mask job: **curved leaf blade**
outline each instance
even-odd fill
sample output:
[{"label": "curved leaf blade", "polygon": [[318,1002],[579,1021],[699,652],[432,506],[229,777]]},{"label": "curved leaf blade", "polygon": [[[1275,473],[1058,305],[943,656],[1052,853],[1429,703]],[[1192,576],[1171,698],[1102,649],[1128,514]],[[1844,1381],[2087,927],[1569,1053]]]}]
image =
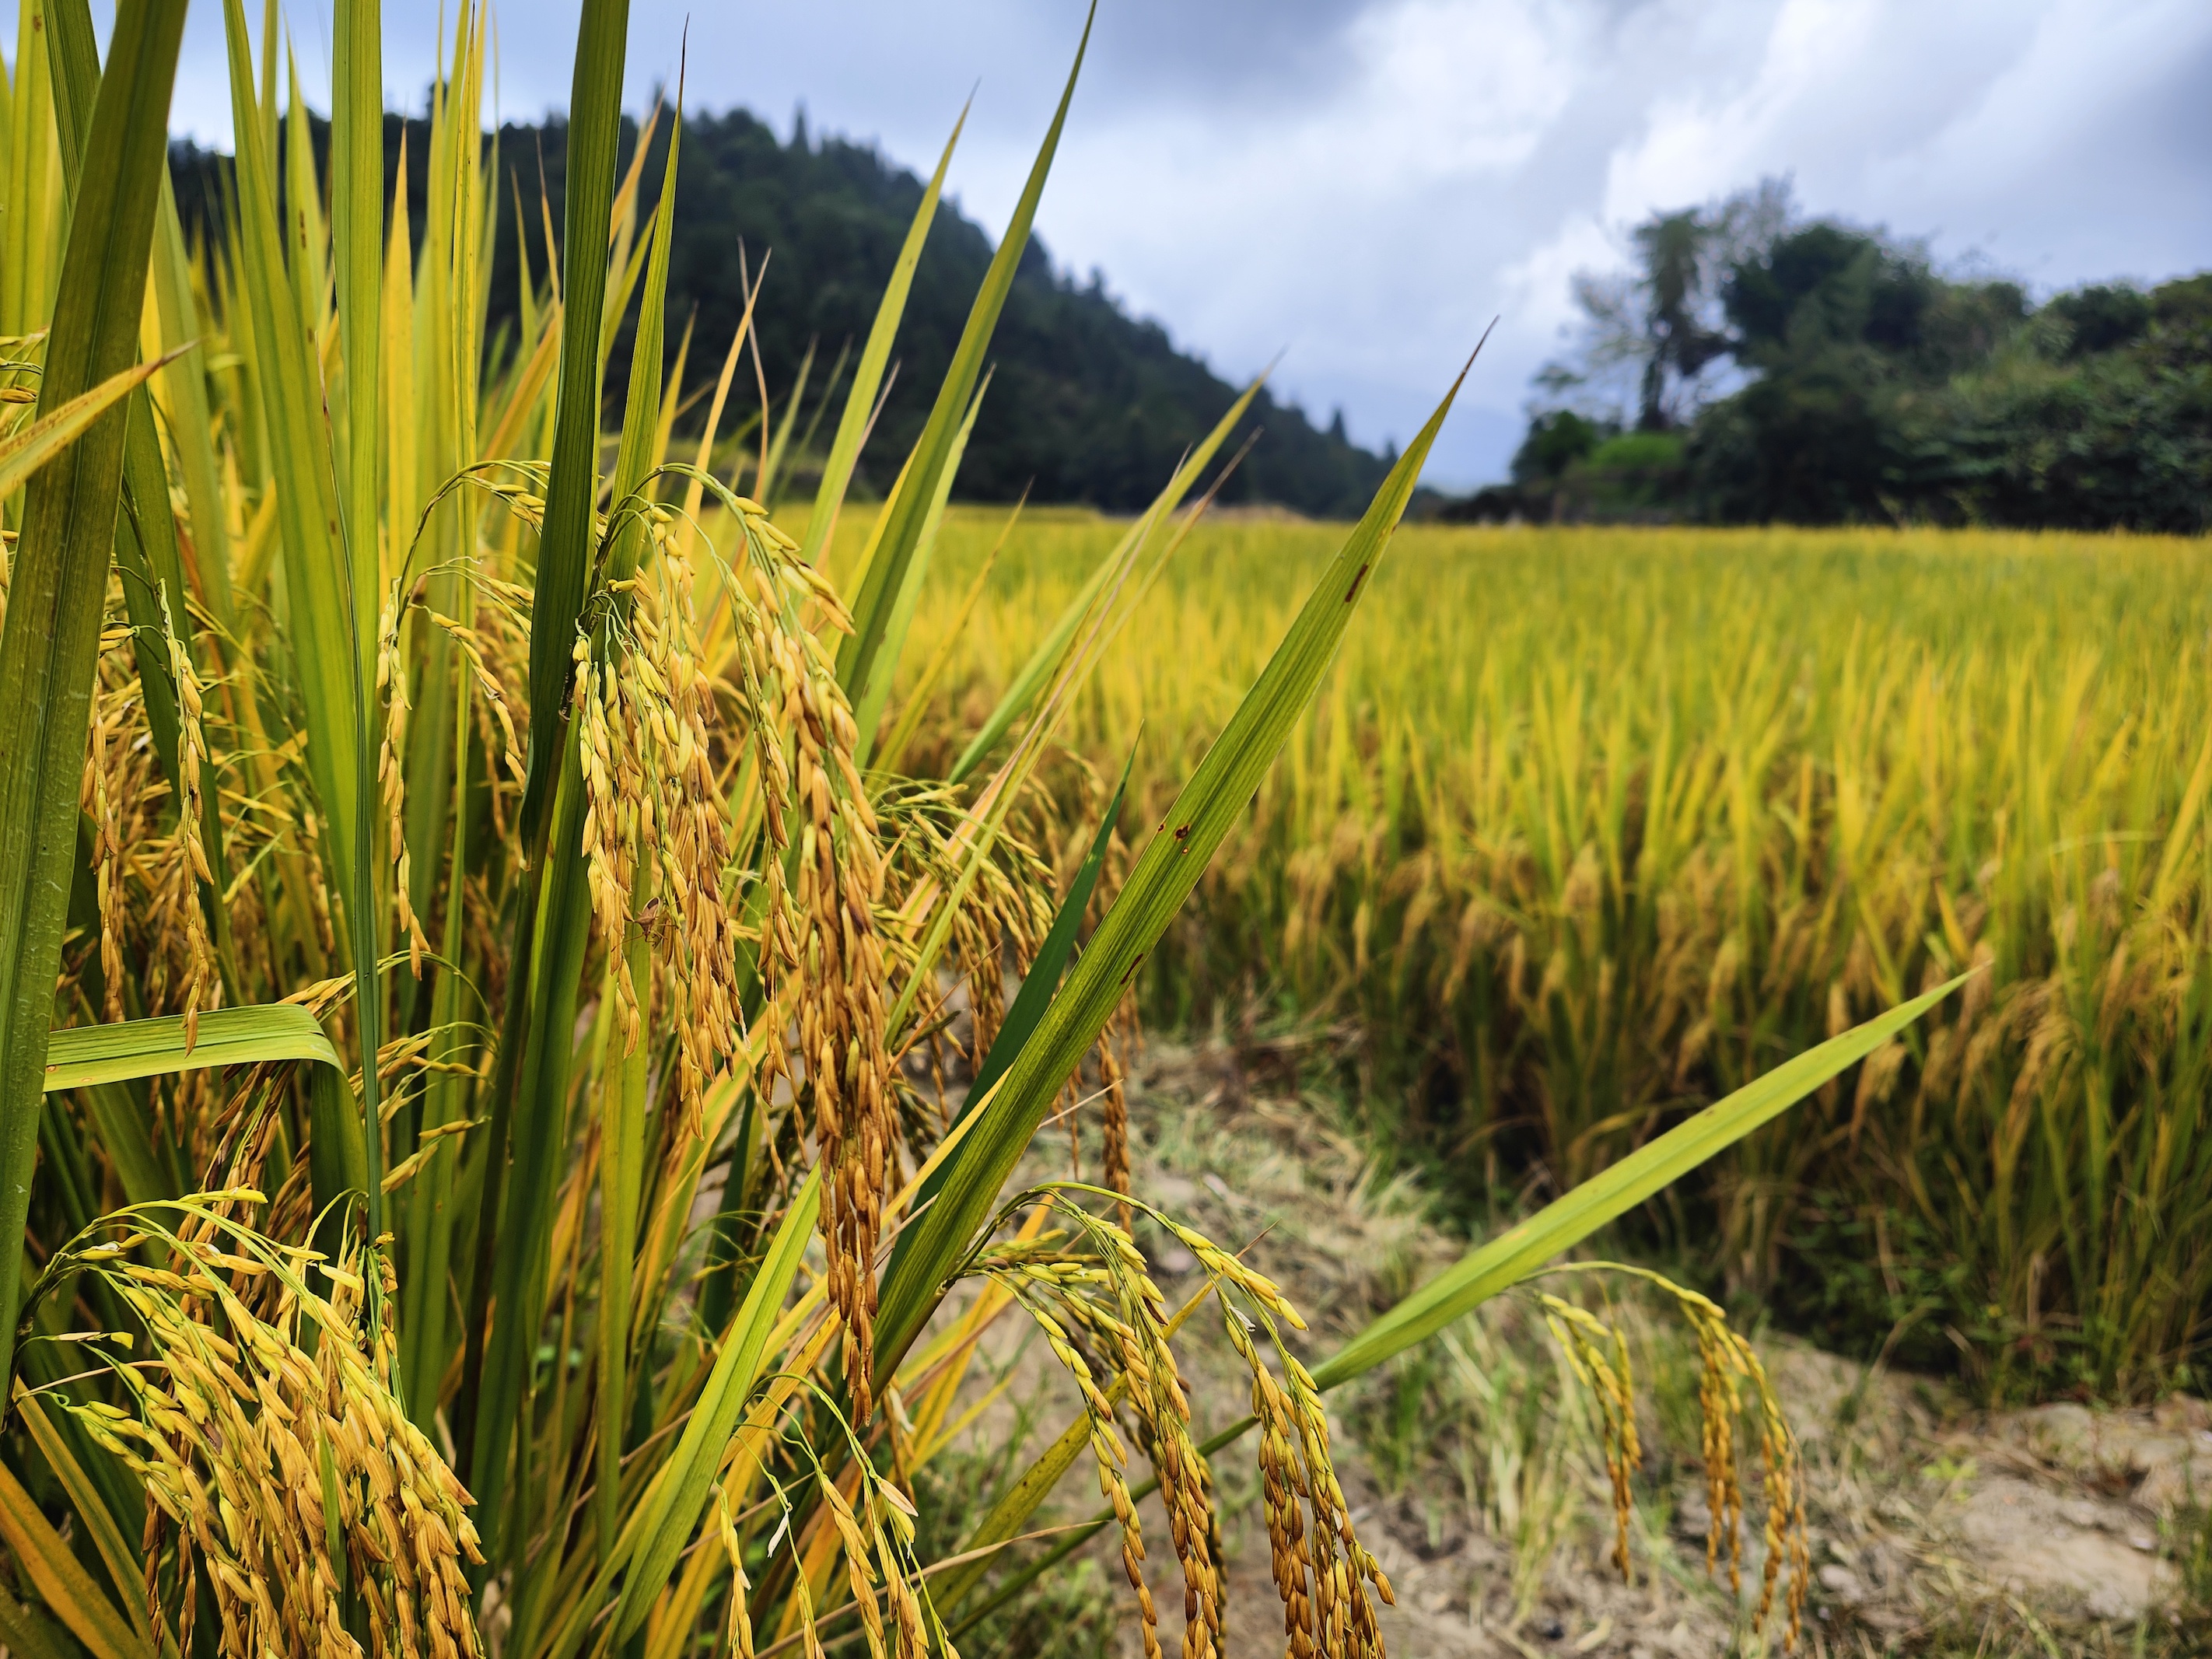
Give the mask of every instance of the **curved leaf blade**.
[{"label": "curved leaf blade", "polygon": [[802,556],[806,563],[817,564],[834,532],[859,454],[867,434],[912,282],[967,115],[964,106],[920,202],[882,298],[854,375],[818,488],[802,545]]},{"label": "curved leaf blade", "polygon": [[971,775],[1052,679],[1068,653],[1078,631],[1131,552],[1131,542],[1141,537],[1148,542],[1163,532],[1173,514],[1248,410],[1266,380],[1263,374],[1249,386],[1203,440],[1187,457],[1146,511],[1105,556],[1010,684],[992,712],[959,755],[947,775],[947,781],[957,784]]},{"label": "curved leaf blade", "polygon": [[182,1017],[171,1016],[67,1029],[51,1034],[44,1085],[46,1092],[199,1070],[289,1060],[319,1063],[343,1073],[342,1060],[321,1025],[306,1008],[295,1004],[272,1004],[221,1009],[199,1015],[198,1040],[187,1048]]},{"label": "curved leaf blade", "polygon": [[917,554],[941,476],[953,461],[957,434],[971,402],[993,333],[1019,266],[1082,67],[1095,15],[1094,3],[1057,107],[1006,229],[977,295],[930,416],[909,459],[903,483],[884,509],[886,520],[878,554],[871,560],[850,607],[855,629],[839,648],[839,681],[857,704],[878,674],[887,680],[895,665],[896,647],[888,637],[909,564]]},{"label": "curved leaf blade", "polygon": [[4,1541],[14,1563],[44,1600],[49,1611],[82,1643],[94,1659],[151,1659],[152,1651],[100,1589],[11,1471],[0,1465],[0,1541]]}]

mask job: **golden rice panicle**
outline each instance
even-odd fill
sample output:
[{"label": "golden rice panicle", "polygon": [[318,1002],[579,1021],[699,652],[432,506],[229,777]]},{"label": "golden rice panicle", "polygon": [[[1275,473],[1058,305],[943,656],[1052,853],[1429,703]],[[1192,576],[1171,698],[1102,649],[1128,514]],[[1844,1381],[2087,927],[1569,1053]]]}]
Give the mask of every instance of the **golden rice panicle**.
[{"label": "golden rice panicle", "polygon": [[634,619],[647,672],[664,701],[658,724],[658,881],[662,995],[678,1039],[679,1092],[696,1133],[704,1087],[741,1038],[738,927],[727,900],[725,874],[733,854],[726,795],[715,767],[720,706],[702,662],[691,564],[675,540],[663,535],[651,604],[640,605]]},{"label": "golden rice panicle", "polygon": [[1629,1548],[1632,1503],[1632,1475],[1642,1459],[1636,1428],[1632,1374],[1625,1334],[1580,1307],[1547,1293],[1539,1293],[1547,1324],[1578,1382],[1590,1394],[1600,1412],[1601,1448],[1611,1484],[1615,1527],[1613,1564],[1626,1581],[1633,1581]]},{"label": "golden rice panicle", "polygon": [[124,830],[121,811],[123,775],[129,758],[122,726],[130,696],[127,690],[111,688],[104,673],[95,679],[81,805],[94,830],[93,855],[100,929],[100,951],[104,1020],[112,1023],[125,1019],[123,933],[126,918],[123,887]]},{"label": "golden rice panicle", "polygon": [[1068,1204],[1063,1206],[1079,1219],[1106,1269],[1115,1298],[1115,1317],[1099,1322],[1119,1351],[1121,1371],[1155,1469],[1185,1586],[1183,1659],[1209,1659],[1218,1650],[1221,1626],[1222,1592],[1208,1472],[1192,1431],[1188,1398],[1166,1334],[1167,1314],[1164,1299],[1146,1269],[1143,1257],[1126,1232]]},{"label": "golden rice panicle", "polygon": [[626,740],[622,673],[601,664],[588,636],[580,634],[574,652],[576,665],[572,717],[576,727],[587,804],[581,840],[592,911],[611,965],[624,1054],[633,1052],[641,1027],[641,1018],[624,948],[629,926],[637,833],[643,797],[642,772]]},{"label": "golden rice panicle", "polygon": [[1089,1441],[1101,1492],[1113,1509],[1121,1537],[1121,1557],[1125,1576],[1139,1603],[1141,1637],[1146,1659],[1161,1659],[1156,1605],[1142,1569],[1147,1553],[1127,1477],[1127,1455],[1115,1430],[1115,1401],[1127,1389],[1127,1379],[1115,1382],[1113,1396],[1100,1389],[1092,1367],[1073,1339],[1070,1323],[1086,1328],[1119,1322],[1079,1296],[1079,1287],[1095,1283],[1103,1275],[1095,1262],[1060,1254],[1057,1233],[1027,1246],[992,1246],[978,1253],[968,1270],[990,1279],[1009,1292],[1043,1333],[1049,1348],[1075,1383],[1085,1410]]},{"label": "golden rice panicle", "polygon": [[[276,1244],[216,1213],[229,1200],[259,1196],[241,1192],[200,1195],[179,1205],[194,1237],[167,1229],[145,1208],[131,1213],[137,1240],[165,1244],[173,1267],[151,1267],[110,1245],[76,1249],[68,1265],[100,1276],[144,1328],[144,1359],[113,1368],[135,1409],[69,1405],[89,1434],[139,1475],[148,1496],[148,1602],[157,1630],[163,1629],[160,1543],[174,1530],[179,1650],[190,1648],[194,1561],[210,1589],[225,1651],[300,1659],[356,1659],[362,1651],[341,1618],[338,1566],[328,1547],[334,1524],[344,1554],[343,1577],[360,1589],[374,1651],[471,1659],[480,1653],[464,1565],[479,1559],[466,1493],[426,1437],[406,1419],[387,1383],[392,1339],[363,1329],[364,1262],[357,1251],[343,1268]],[[241,1279],[276,1289],[257,1310],[232,1289]],[[319,1273],[333,1287],[326,1297],[310,1286]]]},{"label": "golden rice panicle", "polygon": [[1759,1603],[1754,1615],[1753,1629],[1762,1628],[1772,1608],[1779,1576],[1787,1568],[1785,1647],[1794,1648],[1801,1633],[1802,1606],[1810,1576],[1802,1452],[1757,1353],[1745,1340],[1732,1331],[1727,1334],[1736,1363],[1751,1385],[1759,1419],[1762,1474],[1766,1489],[1765,1554]]},{"label": "golden rice panicle", "polygon": [[[1766,1499],[1761,1592],[1753,1620],[1753,1630],[1763,1629],[1786,1571],[1784,1646],[1794,1646],[1801,1632],[1802,1607],[1810,1574],[1801,1449],[1761,1362],[1749,1342],[1727,1325],[1724,1311],[1696,1293],[1677,1290],[1676,1294],[1698,1336],[1701,1359],[1700,1406],[1705,1419],[1709,1497],[1717,1530],[1725,1510],[1732,1591],[1741,1594],[1741,1520],[1743,1504],[1734,1422],[1741,1407],[1740,1384],[1748,1382],[1759,1421],[1762,1472]],[[1717,1540],[1708,1535],[1709,1571],[1717,1553]]]},{"label": "golden rice panicle", "polygon": [[177,629],[166,586],[159,589],[166,647],[178,699],[178,873],[173,888],[173,910],[181,936],[186,980],[182,1008],[187,1053],[195,1045],[202,1006],[214,1007],[220,1000],[220,981],[198,891],[199,884],[214,884],[203,839],[203,770],[207,758],[202,690],[188,650]]},{"label": "golden rice panicle", "polygon": [[[1133,1203],[1191,1249],[1222,1294],[1231,1342],[1253,1376],[1254,1409],[1262,1429],[1260,1459],[1275,1582],[1285,1611],[1286,1639],[1292,1655],[1382,1656],[1385,1645],[1368,1590],[1387,1605],[1395,1600],[1386,1574],[1357,1535],[1334,1462],[1326,1415],[1316,1381],[1283,1341],[1279,1326],[1304,1324],[1275,1285],[1198,1232],[1140,1203]],[[1060,1265],[1049,1279],[1072,1310],[1088,1308],[1087,1323],[1121,1358],[1121,1379],[1151,1444],[1186,1583],[1185,1656],[1193,1659],[1218,1651],[1223,1601],[1218,1520],[1209,1473],[1191,1435],[1188,1398],[1172,1355],[1164,1304],[1130,1237],[1112,1223],[1075,1207],[1073,1193],[1120,1202],[1112,1189],[1058,1183],[1047,1190],[1083,1231],[1101,1267],[1082,1276]],[[1103,1279],[1115,1295],[1111,1310],[1073,1299],[1077,1287]],[[1255,1339],[1263,1332],[1282,1376],[1279,1382]]]},{"label": "golden rice panicle", "polygon": [[854,757],[859,732],[829,653],[798,617],[799,599],[826,600],[828,586],[797,558],[797,546],[757,509],[740,501],[746,558],[725,581],[737,614],[741,653],[762,705],[756,720],[765,781],[783,785],[782,734],[791,735],[787,795],[769,788],[765,823],[772,846],[779,834],[793,837],[795,884],[787,891],[777,857],[762,860],[770,872],[768,925],[775,948],[761,951],[778,1011],[797,1028],[796,1056],[811,1100],[819,1157],[827,1171],[821,1216],[831,1301],[842,1322],[845,1368],[857,1424],[872,1417],[873,1322],[877,1293],[875,1262],[884,1194],[895,1177],[898,1116],[884,1030],[885,951],[873,917],[884,878],[877,821]]},{"label": "golden rice panicle", "polygon": [[1384,1605],[1395,1605],[1395,1593],[1379,1563],[1358,1538],[1332,1458],[1326,1414],[1318,1388],[1303,1364],[1285,1348],[1278,1349],[1287,1382],[1293,1421],[1298,1431],[1312,1515],[1322,1651],[1382,1658],[1384,1643],[1365,1587],[1370,1586]]},{"label": "golden rice panicle", "polygon": [[1316,1659],[1320,1634],[1312,1585],[1313,1561],[1307,1539],[1302,1505],[1309,1496],[1297,1453],[1298,1430],[1285,1393],[1266,1368],[1251,1340],[1252,1324],[1233,1310],[1225,1322],[1231,1344],[1252,1375],[1252,1411],[1261,1431],[1258,1457],[1273,1576],[1283,1608],[1288,1659]]},{"label": "golden rice panicle", "polygon": [[396,580],[390,588],[380,618],[376,689],[386,699],[386,714],[379,758],[379,783],[386,811],[389,847],[396,864],[393,892],[398,922],[406,939],[411,974],[419,981],[428,943],[411,902],[411,856],[406,842],[404,769],[409,714],[412,711],[407,690],[407,669],[402,655],[401,630],[405,614]]},{"label": "golden rice panicle", "polygon": [[[1765,1629],[1778,1591],[1784,1595],[1785,1651],[1794,1648],[1802,1632],[1802,1615],[1810,1571],[1802,1451],[1757,1352],[1728,1322],[1724,1310],[1704,1296],[1648,1270],[1597,1263],[1561,1271],[1624,1274],[1649,1283],[1672,1299],[1689,1325],[1698,1348],[1700,1429],[1709,1514],[1706,1549],[1708,1575],[1717,1570],[1725,1544],[1731,1595],[1741,1596],[1741,1519],[1744,1504],[1736,1429],[1747,1383],[1759,1416],[1765,1511],[1761,1592],[1751,1620],[1753,1632]],[[1599,1402],[1618,1522],[1616,1561],[1626,1564],[1628,1508],[1626,1476],[1638,1461],[1628,1353],[1624,1332],[1559,1297],[1540,1292],[1539,1303],[1575,1374]]]},{"label": "golden rice panicle", "polygon": [[[489,600],[479,607],[477,626],[471,627],[426,606],[425,612],[431,623],[447,635],[465,657],[471,672],[471,684],[482,697],[484,716],[495,723],[501,740],[497,748],[508,773],[518,784],[522,780],[521,747],[514,726],[509,696],[500,669],[495,665],[494,653],[514,654],[513,642],[495,643],[495,638],[503,641],[507,610],[501,605]],[[487,752],[493,747],[487,739]]]},{"label": "golden rice panicle", "polygon": [[[981,1261],[1022,1300],[1083,1389],[1094,1420],[1094,1447],[1101,1418],[1109,1419],[1113,1402],[1126,1400],[1133,1410],[1140,1440],[1157,1475],[1184,1586],[1184,1659],[1210,1659],[1219,1649],[1223,1590],[1210,1474],[1192,1433],[1188,1399],[1169,1342],[1166,1306],[1132,1239],[1110,1223],[1092,1216],[1073,1201],[1070,1192],[1048,1188],[1048,1200],[1067,1215],[1088,1247],[1078,1255],[1059,1249],[1059,1235],[986,1252]],[[1088,1383],[1091,1370],[1066,1334],[1071,1327],[1083,1331],[1117,1373],[1109,1398]],[[1149,1622],[1153,1602],[1133,1565],[1144,1556],[1140,1539],[1131,1554],[1133,1516],[1125,1524],[1125,1561]]]},{"label": "golden rice panicle", "polygon": [[[885,1659],[885,1628],[871,1548],[849,1499],[837,1480],[823,1480],[819,1487],[830,1521],[842,1541],[849,1595],[860,1613],[871,1659]],[[856,1481],[861,1478],[856,1469],[844,1478]]]},{"label": "golden rice panicle", "polygon": [[[725,783],[717,767],[727,736],[748,737],[763,764],[764,825],[769,846],[781,848],[789,788],[772,712],[759,696],[738,696],[750,733],[724,732],[716,684],[704,669],[690,562],[659,511],[649,521],[653,556],[643,574],[611,584],[615,599],[597,629],[577,638],[574,708],[588,806],[583,839],[594,919],[611,966],[624,1053],[633,1053],[643,1030],[645,1002],[656,999],[677,1041],[677,1085],[690,1128],[697,1131],[705,1086],[742,1041],[739,931],[726,881],[734,848]],[[739,599],[740,680],[753,687],[792,653],[772,649],[757,605]],[[771,985],[796,955],[782,913],[780,860],[767,859],[772,872],[759,957]],[[635,984],[628,957],[634,929],[651,937],[658,971],[653,986]],[[457,624],[447,630],[474,649]]]},{"label": "golden rice panicle", "polygon": [[1725,1542],[1731,1594],[1741,1594],[1741,1517],[1742,1500],[1735,1440],[1735,1422],[1741,1408],[1737,1370],[1726,1331],[1714,1321],[1698,1318],[1693,1311],[1691,1316],[1700,1352],[1699,1400],[1701,1437],[1708,1500],[1707,1575],[1714,1572]]}]

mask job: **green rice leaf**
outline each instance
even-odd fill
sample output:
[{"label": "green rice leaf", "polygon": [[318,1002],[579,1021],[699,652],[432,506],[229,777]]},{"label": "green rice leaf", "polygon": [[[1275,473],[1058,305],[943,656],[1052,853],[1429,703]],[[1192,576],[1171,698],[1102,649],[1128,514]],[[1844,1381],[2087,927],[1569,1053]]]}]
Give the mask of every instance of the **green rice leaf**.
[{"label": "green rice leaf", "polygon": [[1200,445],[1188,454],[1158,497],[1103,558],[1008,686],[988,718],[961,752],[947,775],[947,781],[957,784],[970,775],[1053,679],[1082,624],[1105,591],[1114,572],[1122,567],[1134,539],[1150,540],[1164,532],[1167,522],[1249,407],[1264,381],[1264,375],[1250,384]]},{"label": "green rice leaf", "polygon": [[0,441],[0,498],[12,493],[82,435],[98,418],[164,366],[167,358],[155,362],[129,367],[33,421],[29,425]]},{"label": "green rice leaf", "polygon": [[358,788],[353,598],[338,536],[338,506],[327,429],[323,422],[320,369],[285,261],[272,164],[264,149],[242,0],[225,0],[224,12],[232,84],[241,278],[252,323],[256,374],[276,481],[293,668],[304,707],[308,767],[327,822],[326,836],[343,893],[351,896]]},{"label": "green rice leaf", "polygon": [[74,1518],[89,1535],[112,1584],[121,1594],[125,1610],[141,1642],[150,1647],[152,1632],[146,1616],[143,1597],[131,1593],[143,1584],[143,1565],[137,1553],[125,1540],[105,1499],[46,1411],[40,1398],[17,1384],[15,1399],[21,1419],[69,1498]]},{"label": "green rice leaf", "polygon": [[[242,0],[226,0],[224,15],[232,88],[243,275],[251,309],[277,490],[292,670],[304,708],[309,771],[326,817],[324,842],[343,901],[348,950],[363,989],[356,1004],[364,1051],[380,1048],[383,1007],[378,984],[380,913],[374,842],[375,754],[370,727],[372,656],[364,653],[361,612],[376,611],[374,595],[361,593],[339,493],[319,343],[325,244],[312,184],[295,171],[308,143],[303,106],[295,91],[290,160],[295,173],[285,201],[301,269],[294,269],[278,223],[273,159],[262,149],[271,110],[256,106]],[[363,1130],[368,1224],[372,1238],[383,1232],[382,1135]],[[361,1103],[364,1126],[380,1125],[378,1068],[362,1067]],[[264,40],[264,89],[273,69],[275,42]]]},{"label": "green rice leaf", "polygon": [[16,1570],[45,1601],[50,1612],[82,1643],[94,1659],[153,1659],[153,1650],[94,1581],[10,1470],[0,1465],[0,1542],[4,1542]]},{"label": "green rice leaf", "polygon": [[339,482],[353,579],[358,650],[363,661],[374,664],[380,605],[377,500],[380,402],[380,333],[384,207],[384,115],[380,0],[336,0],[330,160],[331,236],[342,359],[344,364],[345,446]]},{"label": "green rice leaf", "polygon": [[880,669],[860,692],[854,708],[857,732],[854,751],[856,763],[865,769],[873,755],[876,732],[890,694],[891,676],[901,656],[933,554],[954,478],[989,386],[990,376],[986,374],[958,429],[946,462],[938,475],[937,486],[885,631],[884,647],[876,657]]},{"label": "green rice leaf", "polygon": [[683,122],[680,98],[672,120],[660,194],[655,208],[645,282],[633,343],[626,406],[611,491],[621,526],[610,528],[609,574],[617,578],[628,577],[635,568],[645,538],[635,510],[643,504],[634,500],[659,459],[656,452],[664,370],[666,300]]},{"label": "green rice leaf", "polygon": [[532,612],[527,780],[522,811],[526,845],[533,844],[560,769],[558,736],[566,723],[572,647],[586,594],[597,477],[600,390],[600,336],[607,273],[606,247],[617,158],[629,0],[584,0],[570,95],[562,254],[562,330],[553,447]]},{"label": "green rice leaf", "polygon": [[[183,567],[151,400],[136,383],[130,388],[123,476],[123,512],[118,521],[114,554],[125,574],[124,597],[132,628],[143,704],[158,762],[173,790],[180,792],[179,698],[161,635],[173,621],[188,653],[195,656]],[[86,134],[100,80],[97,37],[87,0],[47,0],[45,18],[65,200],[74,204],[81,180]],[[213,880],[199,884],[199,900],[221,955],[228,952],[227,915],[221,896],[224,870],[221,813],[213,791],[202,797],[200,836]],[[165,175],[161,188],[153,264],[159,289],[165,235],[173,230],[175,210],[169,181]],[[153,363],[131,371],[139,383],[172,362],[183,349],[180,343]],[[0,498],[13,487],[0,460]]]},{"label": "green rice leaf", "polygon": [[62,1635],[47,1626],[43,1617],[0,1589],[0,1643],[23,1659],[74,1659],[74,1650]]},{"label": "green rice leaf", "polygon": [[[976,1071],[966,1099],[980,1103],[1012,1063],[1042,1018],[1058,986],[1101,872],[1135,762],[1133,748],[1115,792],[1108,804],[1087,854],[981,1066]],[[917,1209],[933,1188],[926,1188],[916,1201]]]},{"label": "green rice leaf", "polygon": [[1966,981],[1963,975],[1802,1054],[1696,1115],[1568,1193],[1531,1218],[1475,1249],[1375,1322],[1313,1373],[1317,1383],[1327,1389],[1360,1376],[1469,1312],[1758,1128],[1898,1035]]}]

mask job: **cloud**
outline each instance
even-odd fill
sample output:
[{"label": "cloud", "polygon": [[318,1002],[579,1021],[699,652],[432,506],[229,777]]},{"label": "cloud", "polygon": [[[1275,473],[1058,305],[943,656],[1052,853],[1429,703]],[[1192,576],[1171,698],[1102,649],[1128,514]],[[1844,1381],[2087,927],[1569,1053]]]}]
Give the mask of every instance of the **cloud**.
[{"label": "cloud", "polygon": [[[1516,440],[1529,375],[1559,345],[1575,270],[1615,264],[1635,219],[1790,172],[1804,207],[1929,236],[1941,258],[1980,258],[2045,289],[2116,273],[2156,280],[2212,259],[2212,9],[2199,0],[1104,0],[1038,230],[1063,266],[1103,270],[1113,289],[1231,376],[1252,373],[1286,349],[1275,385],[1322,416],[1340,405],[1362,441],[1408,438],[1491,318],[1502,319],[1439,448],[1432,476],[1456,483],[1498,475]],[[814,127],[874,141],[910,166],[931,162],[972,88],[976,98],[952,185],[962,208],[995,230],[1015,200],[1083,26],[1081,0],[814,0],[809,6],[689,9],[688,0],[633,0],[629,86],[634,101],[676,75],[688,20],[688,95],[696,107],[744,104],[784,127],[802,102]],[[577,0],[544,0],[500,13],[500,106],[529,118],[566,103]],[[222,143],[229,128],[220,6],[193,6],[174,116],[179,128]],[[418,106],[435,66],[434,0],[386,0],[387,96]],[[288,7],[310,101],[325,102],[331,30],[327,0]]]}]

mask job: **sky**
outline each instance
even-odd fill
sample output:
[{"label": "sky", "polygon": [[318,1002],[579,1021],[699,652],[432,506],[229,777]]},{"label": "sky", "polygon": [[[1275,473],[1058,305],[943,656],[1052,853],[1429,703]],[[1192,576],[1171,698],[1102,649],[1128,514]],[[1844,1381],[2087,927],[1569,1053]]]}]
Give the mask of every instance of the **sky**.
[{"label": "sky", "polygon": [[[1531,374],[1565,343],[1576,270],[1618,267],[1635,221],[1787,173],[1802,209],[1924,237],[1942,263],[2021,278],[2037,294],[2101,277],[2156,281],[2212,265],[2212,6],[2203,0],[1103,0],[1037,229],[1063,269],[1103,271],[1108,289],[1231,379],[1281,358],[1273,385],[1322,421],[1340,407],[1356,441],[1402,443],[1418,428],[1492,319],[1497,325],[1433,456],[1430,481],[1458,488],[1499,477],[1523,427]],[[868,141],[926,173],[971,90],[975,102],[948,190],[994,235],[1010,213],[1083,31],[1081,0],[828,0],[741,5],[632,0],[627,84],[634,103],[676,75],[688,27],[687,99],[695,108],[744,105],[785,132],[802,105],[811,129]],[[497,7],[500,112],[527,119],[567,103],[578,0]],[[194,0],[173,114],[175,128],[227,146],[228,125],[220,6]],[[436,0],[385,0],[387,101],[419,106],[432,73]],[[309,101],[327,108],[329,0],[285,4]]]}]

